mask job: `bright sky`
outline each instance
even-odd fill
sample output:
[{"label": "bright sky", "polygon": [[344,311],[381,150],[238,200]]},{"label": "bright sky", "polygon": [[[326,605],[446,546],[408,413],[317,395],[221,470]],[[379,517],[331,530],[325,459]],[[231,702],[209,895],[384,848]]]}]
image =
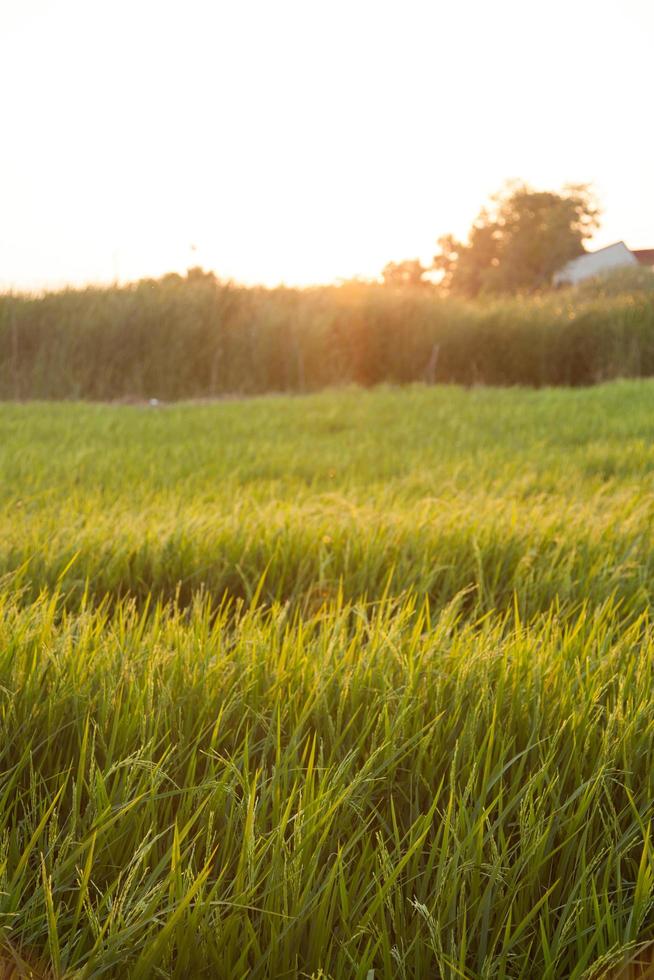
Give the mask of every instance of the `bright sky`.
[{"label": "bright sky", "polygon": [[653,0],[182,0],[0,0],[0,289],[128,279],[201,265],[244,282],[324,282],[355,275],[376,276],[388,260],[433,256],[437,237],[450,230],[463,236],[484,201],[508,178],[520,177],[541,188],[556,189],[566,182],[594,181],[604,207],[604,224],[594,246],[623,238],[631,247],[654,247]]}]

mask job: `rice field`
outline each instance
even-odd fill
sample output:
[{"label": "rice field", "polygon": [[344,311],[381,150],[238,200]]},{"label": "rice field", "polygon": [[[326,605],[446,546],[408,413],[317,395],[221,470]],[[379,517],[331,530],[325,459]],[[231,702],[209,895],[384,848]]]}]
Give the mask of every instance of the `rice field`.
[{"label": "rice field", "polygon": [[413,386],[180,404],[6,403],[0,406],[0,943],[7,975],[44,977],[189,978],[573,978],[634,977],[654,938],[654,631],[651,620],[654,573],[654,382],[629,380],[587,389],[529,390]]}]

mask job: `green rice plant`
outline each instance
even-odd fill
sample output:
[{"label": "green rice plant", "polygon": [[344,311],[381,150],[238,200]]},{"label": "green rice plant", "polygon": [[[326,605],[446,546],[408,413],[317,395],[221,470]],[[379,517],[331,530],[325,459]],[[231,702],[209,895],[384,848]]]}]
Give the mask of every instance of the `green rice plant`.
[{"label": "green rice plant", "polygon": [[615,975],[654,943],[654,675],[652,520],[652,383],[627,381],[585,389],[518,390],[414,386],[166,406],[13,404],[0,407],[0,965],[61,978],[313,977],[592,980]]},{"label": "green rice plant", "polygon": [[470,615],[512,607],[516,594],[522,615],[603,602],[619,592],[625,616],[650,609],[653,562],[651,547],[652,503],[645,488],[654,463],[651,433],[652,387],[634,382],[583,391],[521,392],[414,387],[406,390],[350,391],[312,396],[150,408],[115,406],[5,406],[0,413],[0,466],[6,478],[0,487],[0,571],[33,598],[41,589],[62,590],[71,609],[83,596],[175,600],[184,606],[202,589],[219,604],[225,596],[249,602],[257,589],[261,603],[286,602],[310,612],[329,597],[371,600],[409,590],[439,608],[466,589]]},{"label": "green rice plant", "polygon": [[2,882],[0,918],[3,940],[14,949],[49,961],[58,976],[360,976],[583,977],[597,966],[615,963],[652,936],[652,755],[654,634],[646,615],[625,626],[612,602],[563,623],[552,613],[527,626],[511,615],[465,623],[457,600],[435,618],[409,597],[377,606],[331,604],[311,618],[291,616],[286,607],[218,614],[199,601],[186,614],[159,605],[140,615],[129,605],[65,614],[58,596],[44,596],[26,608],[5,592],[0,616],[2,705]]}]

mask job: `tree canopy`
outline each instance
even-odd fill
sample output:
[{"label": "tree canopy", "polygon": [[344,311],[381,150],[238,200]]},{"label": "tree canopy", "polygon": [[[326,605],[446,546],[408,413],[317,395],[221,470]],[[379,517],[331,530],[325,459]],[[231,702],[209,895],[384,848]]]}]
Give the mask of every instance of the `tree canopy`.
[{"label": "tree canopy", "polygon": [[442,273],[441,285],[446,291],[467,296],[476,296],[482,293],[503,293],[532,292],[551,285],[553,274],[569,261],[584,252],[584,243],[598,227],[600,213],[592,189],[586,184],[567,185],[559,192],[534,190],[524,183],[508,183],[492,200],[490,206],[483,208],[470,230],[467,242],[463,243],[450,234],[438,240],[440,252],[434,258],[433,268]]},{"label": "tree canopy", "polygon": [[389,262],[382,271],[382,276],[384,284],[390,286],[402,287],[423,286],[429,283],[424,277],[429,270],[417,259],[411,259],[398,262]]}]

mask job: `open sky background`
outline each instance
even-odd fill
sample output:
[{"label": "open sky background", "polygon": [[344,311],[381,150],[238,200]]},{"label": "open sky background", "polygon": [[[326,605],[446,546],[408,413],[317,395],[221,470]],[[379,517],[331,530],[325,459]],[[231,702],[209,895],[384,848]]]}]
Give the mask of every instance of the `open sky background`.
[{"label": "open sky background", "polygon": [[540,188],[556,189],[566,182],[594,182],[604,209],[603,226],[591,248],[622,238],[632,247],[654,247],[653,0],[451,0],[228,0],[0,0],[0,288],[32,288],[156,275],[198,264],[245,282],[307,284],[354,276],[376,276],[388,260],[433,255],[437,237],[450,230],[463,236],[484,202],[508,178],[522,178]]}]

